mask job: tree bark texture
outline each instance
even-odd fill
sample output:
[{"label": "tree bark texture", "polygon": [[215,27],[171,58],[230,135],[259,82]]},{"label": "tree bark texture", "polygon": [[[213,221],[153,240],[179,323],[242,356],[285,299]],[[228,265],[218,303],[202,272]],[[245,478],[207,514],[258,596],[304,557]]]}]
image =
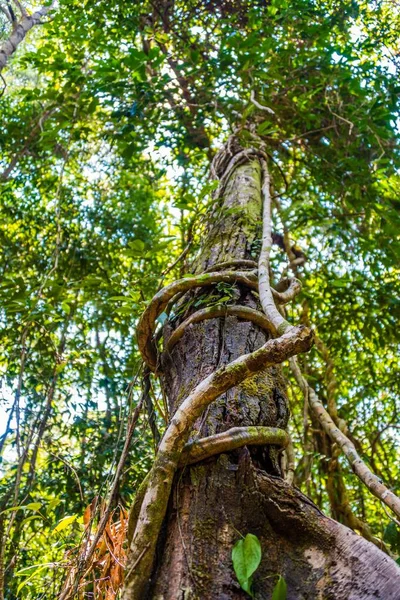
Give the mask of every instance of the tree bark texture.
[{"label": "tree bark texture", "polygon": [[[281,480],[281,456],[278,446],[242,448],[181,469],[176,475],[167,515],[159,541],[155,566],[146,597],[155,600],[245,599],[249,597],[239,586],[232,565],[231,550],[241,534],[253,533],[260,539],[263,553],[261,564],[254,577],[255,598],[269,600],[278,574],[282,575],[288,584],[288,599],[336,599],[377,598],[394,599],[400,597],[400,570],[390,558],[350,530],[326,517],[301,492]],[[194,387],[219,367],[262,346],[269,334],[256,325],[232,316],[191,324],[171,352],[162,354],[162,382],[172,414]],[[217,200],[196,269],[201,272],[223,261],[239,259],[257,260],[261,227],[261,168],[256,158],[234,170],[221,200]],[[288,406],[282,369],[278,366],[266,369],[220,397],[198,421],[191,436],[191,440],[222,432],[237,426],[270,426],[287,428]],[[179,324],[192,313],[227,295],[232,297],[230,303],[259,309],[257,294],[239,284],[228,288],[199,289],[186,294],[164,328],[165,342]]]}]

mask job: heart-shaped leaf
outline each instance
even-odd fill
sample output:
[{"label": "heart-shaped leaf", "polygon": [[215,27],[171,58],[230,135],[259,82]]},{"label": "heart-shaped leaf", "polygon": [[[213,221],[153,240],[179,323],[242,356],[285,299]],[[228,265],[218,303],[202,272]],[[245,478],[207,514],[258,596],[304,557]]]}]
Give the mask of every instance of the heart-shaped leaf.
[{"label": "heart-shaped leaf", "polygon": [[251,534],[247,534],[244,539],[241,539],[236,542],[232,550],[232,560],[235,573],[242,589],[252,596],[252,592],[251,588],[252,582],[252,576],[260,564],[262,553],[260,543],[256,535]]}]

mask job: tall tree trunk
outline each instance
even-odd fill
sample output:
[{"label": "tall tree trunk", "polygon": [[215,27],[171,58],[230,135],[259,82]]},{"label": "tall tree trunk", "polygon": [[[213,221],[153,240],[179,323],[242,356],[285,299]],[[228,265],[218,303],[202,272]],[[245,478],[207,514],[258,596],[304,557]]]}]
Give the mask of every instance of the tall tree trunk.
[{"label": "tall tree trunk", "polygon": [[[240,587],[232,567],[231,550],[241,534],[254,533],[260,540],[263,552],[261,564],[254,577],[255,598],[269,599],[278,574],[286,578],[289,599],[399,598],[400,570],[390,558],[350,530],[326,517],[300,492],[283,481],[278,447],[243,447],[182,469],[176,475],[167,515],[159,542],[155,566],[147,594],[147,598],[168,600],[189,599],[236,599],[249,597]],[[268,334],[250,322],[229,316],[191,325],[171,352],[162,354],[163,384],[172,414],[194,387],[217,368],[265,344]],[[201,272],[221,262],[245,259],[257,260],[261,227],[261,172],[259,160],[253,158],[233,171],[218,206],[214,207],[209,229],[196,270]],[[288,416],[285,384],[280,367],[270,367],[220,397],[197,422],[192,439],[213,435],[236,426],[262,425],[286,428]],[[177,318],[165,325],[164,336],[166,341],[179,322],[195,311],[210,304],[211,296],[232,296],[235,304],[255,308],[259,305],[257,295],[242,285],[187,293],[180,302]]]}]

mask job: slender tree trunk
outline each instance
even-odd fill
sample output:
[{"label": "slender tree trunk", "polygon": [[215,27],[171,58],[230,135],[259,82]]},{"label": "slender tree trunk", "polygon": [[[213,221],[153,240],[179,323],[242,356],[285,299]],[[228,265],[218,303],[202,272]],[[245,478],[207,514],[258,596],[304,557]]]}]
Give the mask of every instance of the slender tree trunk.
[{"label": "slender tree trunk", "polygon": [[[283,481],[278,447],[245,447],[217,456],[178,471],[159,543],[155,566],[146,597],[159,600],[198,599],[236,599],[249,597],[239,586],[232,567],[231,550],[241,534],[254,533],[260,539],[263,552],[262,562],[254,577],[255,598],[268,600],[279,573],[287,582],[289,599],[336,599],[377,598],[394,599],[399,597],[400,571],[394,562],[374,546],[343,526],[326,517],[300,492]],[[228,316],[191,325],[169,355],[164,352],[162,359],[163,384],[172,414],[194,387],[217,368],[263,345],[269,335],[250,322]],[[215,206],[197,268],[199,273],[223,261],[245,259],[257,260],[261,227],[261,171],[258,159],[251,159],[232,173],[219,206]],[[286,428],[288,417],[285,383],[279,366],[265,370],[220,397],[197,422],[192,439],[212,435],[236,426],[262,425]],[[220,297],[233,296],[229,303],[258,308],[258,296],[241,284],[220,290],[189,292],[180,302],[179,317],[165,326],[164,336],[166,341],[178,323],[192,313]]]}]

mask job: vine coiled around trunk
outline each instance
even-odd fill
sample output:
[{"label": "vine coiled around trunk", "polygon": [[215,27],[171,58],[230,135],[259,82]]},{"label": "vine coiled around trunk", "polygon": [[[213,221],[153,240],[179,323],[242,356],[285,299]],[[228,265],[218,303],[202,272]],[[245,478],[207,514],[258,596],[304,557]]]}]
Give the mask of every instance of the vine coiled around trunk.
[{"label": "vine coiled around trunk", "polygon": [[[178,280],[163,288],[155,295],[141,317],[137,327],[137,335],[138,347],[144,361],[152,371],[158,372],[157,348],[153,337],[157,324],[157,319],[171,302],[178,296],[192,289],[211,286],[217,283],[242,283],[254,291],[258,291],[258,282],[257,277],[253,272],[239,271],[215,271],[189,277]],[[284,304],[292,300],[299,293],[301,286],[297,279],[287,279],[280,284],[288,288],[283,292],[272,289],[271,294],[280,304]],[[269,329],[277,333],[277,329],[273,320],[269,319]]]},{"label": "vine coiled around trunk", "polygon": [[[196,421],[210,404],[223,393],[269,366],[276,365],[299,353],[308,351],[313,345],[313,331],[308,327],[290,325],[277,310],[275,302],[283,304],[293,299],[302,289],[298,280],[287,278],[278,284],[277,291],[271,287],[269,276],[269,249],[268,244],[271,239],[271,199],[269,191],[269,177],[264,153],[254,149],[247,149],[232,157],[220,178],[217,198],[222,194],[231,174],[238,166],[256,155],[261,161],[264,178],[263,189],[263,242],[258,265],[258,278],[255,271],[218,271],[231,266],[254,269],[254,261],[230,261],[214,266],[212,271],[178,280],[160,290],[154,297],[142,315],[137,328],[138,345],[143,359],[149,368],[157,374],[159,368],[157,347],[154,335],[158,317],[187,291],[220,283],[239,283],[259,293],[264,314],[246,307],[213,307],[201,310],[187,318],[175,331],[167,343],[166,350],[170,351],[190,324],[209,318],[230,314],[251,320],[273,335],[263,346],[251,353],[240,357],[218,369],[202,381],[192,390],[173,415],[161,441],[153,466],[135,502],[134,523],[130,523],[130,559],[122,598],[126,600],[141,600],[152,570],[154,555],[161,526],[164,519],[175,472],[183,464],[187,464],[252,443],[287,445],[288,439],[285,431],[259,427],[237,428],[187,444],[192,429]],[[214,170],[219,176],[225,160],[223,155],[217,154]]]},{"label": "vine coiled around trunk", "polygon": [[[148,367],[157,374],[159,367],[155,332],[157,318],[185,293],[192,289],[212,286],[218,283],[241,283],[259,294],[264,314],[246,307],[228,306],[212,307],[198,311],[182,322],[167,341],[166,350],[170,352],[190,324],[209,318],[223,317],[229,314],[248,319],[274,336],[252,353],[241,356],[210,374],[192,390],[173,415],[161,441],[153,466],[138,492],[132,509],[130,525],[130,557],[122,596],[123,600],[139,600],[143,598],[153,568],[153,559],[160,531],[166,512],[175,473],[178,468],[246,444],[271,443],[285,446],[289,441],[285,430],[261,427],[237,428],[187,444],[189,436],[196,421],[213,401],[226,391],[269,366],[275,365],[310,349],[315,341],[310,327],[290,325],[275,305],[291,301],[299,292],[301,287],[298,279],[284,279],[274,290],[270,280],[270,252],[272,244],[270,180],[267,165],[267,157],[264,152],[253,148],[240,151],[233,156],[229,140],[225,148],[216,157],[211,171],[220,179],[216,199],[222,195],[231,176],[237,167],[254,158],[260,161],[262,174],[263,220],[262,245],[258,265],[258,277],[255,271],[256,264],[252,261],[228,261],[213,266],[211,271],[178,280],[158,292],[142,315],[137,329],[139,350]],[[346,437],[332,423],[312,390],[301,376],[296,380],[310,397],[312,407],[324,428],[341,446],[356,472],[364,482],[362,461],[349,445]],[[376,480],[369,479],[369,488],[395,511],[397,498],[386,490],[378,489]],[[236,266],[243,271],[224,270]]]}]

